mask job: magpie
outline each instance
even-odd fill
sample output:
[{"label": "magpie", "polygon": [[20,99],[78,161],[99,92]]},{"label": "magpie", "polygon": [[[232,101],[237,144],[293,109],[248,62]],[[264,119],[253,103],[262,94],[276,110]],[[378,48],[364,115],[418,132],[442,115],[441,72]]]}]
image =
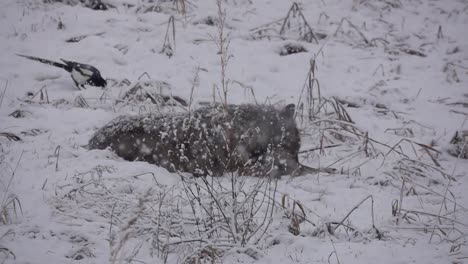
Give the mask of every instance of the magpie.
[{"label": "magpie", "polygon": [[52,61],[36,57],[19,54],[16,55],[32,60],[64,69],[65,70],[70,73],[73,80],[78,89],[86,89],[84,85],[88,85],[100,87],[106,87],[107,81],[103,79],[98,69],[90,65],[80,63],[61,59],[62,63]]}]

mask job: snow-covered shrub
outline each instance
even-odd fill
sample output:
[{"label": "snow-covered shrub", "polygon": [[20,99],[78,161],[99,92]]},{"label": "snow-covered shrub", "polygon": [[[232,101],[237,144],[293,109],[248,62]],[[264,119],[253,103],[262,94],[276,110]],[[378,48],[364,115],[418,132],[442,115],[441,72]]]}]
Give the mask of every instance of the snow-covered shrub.
[{"label": "snow-covered shrub", "polygon": [[468,159],[468,130],[463,130],[465,131],[457,131],[453,137],[450,142],[451,146],[451,147],[448,152],[452,155],[459,158]]}]

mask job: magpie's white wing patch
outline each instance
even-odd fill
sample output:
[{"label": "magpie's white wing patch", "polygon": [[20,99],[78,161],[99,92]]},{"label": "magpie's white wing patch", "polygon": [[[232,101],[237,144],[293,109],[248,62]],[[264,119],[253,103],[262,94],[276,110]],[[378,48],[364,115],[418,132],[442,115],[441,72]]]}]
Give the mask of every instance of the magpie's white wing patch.
[{"label": "magpie's white wing patch", "polygon": [[84,76],[85,75],[90,77],[92,76],[94,72],[91,70],[84,68],[80,68],[80,69]]},{"label": "magpie's white wing patch", "polygon": [[[92,75],[92,72],[85,70],[85,72],[81,72],[75,68],[73,68],[71,74],[72,78],[80,85],[85,83],[89,80],[91,75]],[[87,73],[90,73],[88,76]]]}]

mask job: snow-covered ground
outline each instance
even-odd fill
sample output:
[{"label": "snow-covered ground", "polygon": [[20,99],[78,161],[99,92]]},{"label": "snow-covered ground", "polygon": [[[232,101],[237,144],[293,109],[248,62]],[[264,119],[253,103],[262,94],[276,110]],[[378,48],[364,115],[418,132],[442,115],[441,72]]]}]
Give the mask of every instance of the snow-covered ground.
[{"label": "snow-covered ground", "polygon": [[[190,192],[205,184],[199,180],[183,180],[180,176],[148,163],[123,161],[108,150],[89,150],[85,147],[94,131],[119,115],[163,111],[185,111],[179,106],[163,107],[121,99],[127,90],[141,81],[163,93],[193,99],[192,108],[204,102],[220,101],[221,69],[219,46],[218,7],[215,0],[165,1],[107,0],[116,7],[105,11],[97,11],[84,7],[30,0],[0,0],[0,133],[12,133],[21,138],[19,142],[0,134],[0,263],[199,263],[196,256],[203,256],[200,262],[254,263],[468,263],[468,161],[449,154],[454,133],[468,128],[468,0],[337,0],[309,1],[231,0],[221,2],[225,17],[224,33],[229,40],[226,53],[229,103],[297,104],[297,120],[302,133],[301,162],[313,167],[334,167],[337,174],[319,174],[296,177],[286,176],[272,182],[250,177],[238,177],[237,194],[257,193],[259,199],[251,204],[259,211],[247,220],[253,225],[243,231],[253,235],[244,243],[230,231],[216,226],[232,226],[237,204],[222,195],[231,185],[232,175],[210,179],[227,208],[221,209],[232,214],[225,217],[215,216],[227,223],[211,222],[213,235],[206,233],[206,217]],[[107,89],[92,87],[79,91],[66,71],[14,55],[24,54],[58,61],[62,58],[96,66],[108,81]],[[301,45],[308,51],[284,56],[279,55],[286,44]],[[302,41],[299,36],[308,29],[301,14],[315,33],[318,41]],[[312,77],[314,106],[307,102],[308,81]],[[174,54],[161,53],[166,36]],[[311,121],[304,115],[310,107],[316,115]],[[65,41],[78,36],[88,36],[76,42]],[[214,200],[198,189],[207,203]],[[266,189],[255,193],[256,185]],[[145,11],[152,6],[158,6],[155,11]],[[316,67],[310,72],[312,60]]]}]

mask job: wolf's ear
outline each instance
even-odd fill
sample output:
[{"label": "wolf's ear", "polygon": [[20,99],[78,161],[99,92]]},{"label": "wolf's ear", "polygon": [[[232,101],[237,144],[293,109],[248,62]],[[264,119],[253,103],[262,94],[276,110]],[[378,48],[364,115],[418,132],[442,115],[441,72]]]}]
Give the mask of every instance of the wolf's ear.
[{"label": "wolf's ear", "polygon": [[282,116],[286,119],[292,119],[294,118],[295,110],[295,105],[293,104],[288,104],[287,107],[286,105],[282,111]]}]

